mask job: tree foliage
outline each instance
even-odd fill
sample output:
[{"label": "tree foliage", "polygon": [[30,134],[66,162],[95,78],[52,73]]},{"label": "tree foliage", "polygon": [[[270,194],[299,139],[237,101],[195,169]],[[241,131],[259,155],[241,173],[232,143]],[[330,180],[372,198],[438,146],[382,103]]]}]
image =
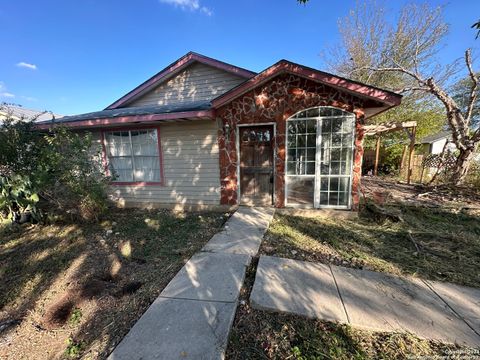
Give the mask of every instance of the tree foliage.
[{"label": "tree foliage", "polygon": [[[474,152],[480,140],[480,129],[471,127],[474,123],[474,109],[477,99],[478,79],[472,68],[470,49],[465,52],[465,63],[470,83],[465,97],[466,101],[464,105],[456,103],[455,96],[448,86],[460,70],[459,61],[442,67],[438,61],[438,52],[449,29],[443,17],[443,7],[433,7],[428,4],[407,4],[403,6],[395,20],[391,21],[387,16],[385,9],[375,1],[366,0],[350,12],[348,16],[338,22],[342,43],[326,54],[326,61],[334,71],[353,79],[399,92],[405,95],[402,105],[376,118],[376,121],[384,121],[395,117],[397,121],[422,119],[422,114],[416,113],[420,103],[430,105],[428,112],[435,111],[441,106],[443,115],[452,133],[453,140],[459,152],[451,180],[457,184],[464,181]],[[406,119],[404,115],[416,117]]]},{"label": "tree foliage", "polygon": [[15,120],[8,118],[0,126],[0,215],[14,221],[18,221],[25,212],[38,221],[46,214],[67,214],[74,218],[94,219],[106,209],[106,186],[109,179],[104,175],[101,167],[91,150],[91,134],[80,134],[74,133],[60,126],[48,133],[43,133],[35,129],[35,124],[31,119]]},{"label": "tree foliage", "polygon": [[[411,64],[415,51],[411,39],[417,39],[424,51],[418,66],[424,68],[435,68],[434,59],[439,42],[449,29],[441,20],[441,8],[431,9],[426,5],[407,5],[401,12],[394,23],[390,20],[384,7],[376,1],[357,2],[357,7],[349,12],[344,18],[339,19],[340,44],[337,44],[323,52],[323,57],[330,71],[361,82],[394,91],[415,85],[406,74],[395,72],[377,72],[372,69],[393,65],[390,56],[395,55],[395,61]],[[446,118],[443,110],[430,94],[417,92],[405,93],[401,105],[375,117],[369,121],[377,123],[400,122],[413,120],[417,122],[417,139],[440,131],[446,124]],[[387,168],[394,170],[399,167],[404,146],[410,142],[406,132],[392,132],[384,135],[384,160]],[[376,140],[372,138],[367,138],[365,144],[366,148],[374,148]],[[422,42],[422,36],[427,36],[430,40]]]}]

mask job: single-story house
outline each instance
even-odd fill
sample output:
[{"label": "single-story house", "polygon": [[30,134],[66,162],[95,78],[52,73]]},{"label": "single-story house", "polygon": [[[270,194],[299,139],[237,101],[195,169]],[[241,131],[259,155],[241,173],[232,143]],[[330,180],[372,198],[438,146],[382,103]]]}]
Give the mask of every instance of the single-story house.
[{"label": "single-story house", "polygon": [[358,204],[363,146],[363,124],[377,114],[400,104],[401,95],[284,60],[278,62],[258,73],[189,51],[185,55],[101,111],[66,117],[41,123],[38,127],[45,129],[61,124],[76,130],[92,132],[102,150],[106,169],[117,176],[111,185],[111,197],[124,206],[148,205],[193,207],[230,206],[238,204],[350,209]]},{"label": "single-story house", "polygon": [[431,154],[441,154],[445,145],[448,142],[446,151],[454,152],[456,150],[456,146],[452,141],[452,135],[451,131],[440,131],[440,132],[426,136],[419,141],[419,147],[418,152],[426,155]]}]

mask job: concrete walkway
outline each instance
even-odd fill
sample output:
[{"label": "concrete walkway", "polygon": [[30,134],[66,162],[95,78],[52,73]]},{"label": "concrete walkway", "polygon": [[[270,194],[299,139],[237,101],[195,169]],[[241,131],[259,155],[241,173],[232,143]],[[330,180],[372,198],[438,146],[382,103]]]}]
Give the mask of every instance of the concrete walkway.
[{"label": "concrete walkway", "polygon": [[226,223],[223,230],[215,235],[200,252],[194,255],[176,275],[111,354],[109,360],[186,359],[223,359],[229,333],[235,314],[240,290],[244,280],[246,268],[249,264],[252,256],[257,253],[264,234],[273,216],[274,209],[268,208],[252,208],[240,207]]},{"label": "concrete walkway", "polygon": [[480,347],[480,289],[469,288],[451,284],[431,281],[424,281],[413,278],[402,278],[382,273],[266,256],[261,256],[250,300],[254,308],[285,312],[341,323],[346,323],[359,328],[381,331],[406,331],[423,338],[476,347]]}]

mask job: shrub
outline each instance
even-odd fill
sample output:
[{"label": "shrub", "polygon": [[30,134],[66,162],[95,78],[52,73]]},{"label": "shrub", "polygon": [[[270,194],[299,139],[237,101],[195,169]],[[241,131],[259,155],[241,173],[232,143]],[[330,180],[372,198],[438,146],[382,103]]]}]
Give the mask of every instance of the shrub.
[{"label": "shrub", "polygon": [[109,179],[104,173],[97,154],[92,153],[91,133],[81,134],[72,132],[63,127],[57,127],[52,131],[47,133],[36,130],[33,121],[15,121],[7,118],[0,127],[0,216],[16,221],[27,211],[35,219],[39,220],[43,215],[60,214],[87,220],[95,219],[104,212],[107,207],[106,187]]}]

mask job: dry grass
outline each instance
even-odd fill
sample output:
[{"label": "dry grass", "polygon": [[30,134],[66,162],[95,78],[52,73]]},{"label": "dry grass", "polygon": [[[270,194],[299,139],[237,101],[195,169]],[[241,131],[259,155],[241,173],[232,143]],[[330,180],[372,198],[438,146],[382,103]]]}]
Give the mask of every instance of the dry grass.
[{"label": "dry grass", "polygon": [[114,209],[100,224],[82,224],[28,225],[0,228],[0,330],[5,325],[0,332],[0,359],[49,359],[81,356],[92,359],[105,358],[188,259],[206,243],[214,233],[220,229],[229,214],[209,213],[177,213],[165,210],[120,210]]},{"label": "dry grass", "polygon": [[480,219],[478,215],[417,206],[389,205],[389,209],[399,214],[403,222],[386,221],[381,224],[361,217],[355,220],[307,218],[285,215],[276,215],[262,243],[261,254],[311,261],[316,261],[338,265],[391,273],[399,275],[408,274],[428,279],[445,281],[473,287],[480,287]]}]

